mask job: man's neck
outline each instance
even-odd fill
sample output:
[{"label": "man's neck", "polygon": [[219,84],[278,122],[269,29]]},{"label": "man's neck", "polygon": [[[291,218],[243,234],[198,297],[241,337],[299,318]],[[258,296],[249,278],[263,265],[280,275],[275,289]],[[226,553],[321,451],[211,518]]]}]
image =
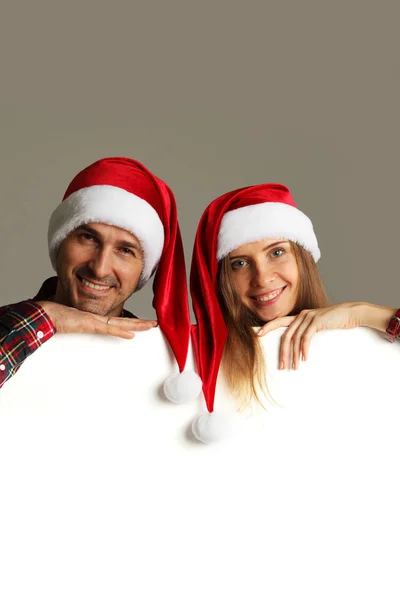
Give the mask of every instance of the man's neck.
[{"label": "man's neck", "polygon": [[52,299],[53,302],[56,292],[58,281],[57,277],[53,276],[53,277],[47,279],[42,285],[40,289],[36,295],[33,299],[36,301],[48,300]]}]

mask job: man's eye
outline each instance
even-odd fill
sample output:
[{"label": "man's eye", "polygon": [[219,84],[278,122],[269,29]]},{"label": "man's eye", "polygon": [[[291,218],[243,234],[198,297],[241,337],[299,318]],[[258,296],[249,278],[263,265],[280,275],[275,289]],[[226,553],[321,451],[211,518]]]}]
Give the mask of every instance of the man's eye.
[{"label": "man's eye", "polygon": [[91,234],[83,232],[80,235],[81,239],[83,239],[89,241],[94,241],[94,237]]},{"label": "man's eye", "polygon": [[241,268],[247,265],[247,261],[241,259],[239,260],[233,261],[231,264],[231,268],[236,270]]},{"label": "man's eye", "polygon": [[133,255],[133,253],[131,249],[126,247],[122,248],[121,247],[121,252],[126,255]]}]

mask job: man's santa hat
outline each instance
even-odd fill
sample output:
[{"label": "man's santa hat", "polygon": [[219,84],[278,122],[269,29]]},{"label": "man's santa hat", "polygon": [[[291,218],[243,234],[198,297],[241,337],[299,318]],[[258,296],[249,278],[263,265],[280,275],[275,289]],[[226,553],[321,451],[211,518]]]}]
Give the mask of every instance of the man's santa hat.
[{"label": "man's santa hat", "polygon": [[294,242],[305,248],[317,262],[320,257],[320,252],[312,224],[309,218],[297,208],[288,188],[279,184],[262,184],[232,191],[214,200],[204,212],[197,229],[191,267],[191,293],[197,324],[193,329],[193,341],[198,371],[203,383],[203,392],[208,413],[197,416],[193,423],[192,429],[195,436],[203,442],[215,441],[224,436],[230,424],[224,416],[214,411],[214,397],[218,373],[224,347],[227,337],[227,329],[220,306],[218,274],[220,261],[235,249],[245,244],[269,238],[284,239]]},{"label": "man's santa hat", "polygon": [[99,160],[82,170],[70,183],[62,201],[51,215],[48,232],[48,246],[52,265],[56,269],[56,256],[61,243],[73,231],[81,225],[98,222],[122,228],[136,236],[142,247],[144,258],[144,266],[137,289],[143,286],[155,272],[153,287],[154,294],[153,303],[160,328],[167,339],[175,356],[181,375],[174,374],[166,384],[165,390],[170,400],[178,403],[197,396],[201,390],[201,382],[193,371],[183,373],[186,361],[190,336],[190,321],[183,246],[177,216],[176,201],[170,188],[138,161],[121,157],[113,157]]}]

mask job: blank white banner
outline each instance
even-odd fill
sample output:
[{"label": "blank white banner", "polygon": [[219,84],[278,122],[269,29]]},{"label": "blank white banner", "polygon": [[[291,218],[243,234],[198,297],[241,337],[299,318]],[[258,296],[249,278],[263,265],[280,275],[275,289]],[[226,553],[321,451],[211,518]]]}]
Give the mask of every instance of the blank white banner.
[{"label": "blank white banner", "polygon": [[[280,330],[264,338],[269,384],[276,403],[246,411],[237,418],[231,437],[209,446],[196,441],[190,433],[191,420],[205,408],[203,399],[184,405],[175,405],[162,398],[162,383],[176,367],[161,332],[156,328],[129,341],[85,335],[57,335],[31,356],[0,392],[0,600],[174,599],[327,600],[365,599],[394,600],[400,599],[400,479],[400,343],[390,344],[379,334],[365,329],[319,333],[312,342],[309,360],[296,371],[277,371]],[[233,415],[237,406],[220,379],[217,390],[215,407]]]}]

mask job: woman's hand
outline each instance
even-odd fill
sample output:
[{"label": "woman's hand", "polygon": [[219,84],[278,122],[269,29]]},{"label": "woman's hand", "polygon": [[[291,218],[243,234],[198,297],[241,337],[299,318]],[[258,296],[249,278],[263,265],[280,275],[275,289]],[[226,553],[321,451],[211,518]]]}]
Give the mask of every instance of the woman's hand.
[{"label": "woman's hand", "polygon": [[262,336],[271,331],[280,327],[287,327],[286,332],[282,335],[279,360],[279,369],[291,368],[297,369],[301,360],[307,360],[311,339],[319,331],[330,329],[349,329],[361,326],[366,326],[381,331],[385,331],[391,317],[396,309],[358,302],[348,302],[317,309],[303,310],[299,315],[277,318],[267,323],[259,329],[258,336]]}]

